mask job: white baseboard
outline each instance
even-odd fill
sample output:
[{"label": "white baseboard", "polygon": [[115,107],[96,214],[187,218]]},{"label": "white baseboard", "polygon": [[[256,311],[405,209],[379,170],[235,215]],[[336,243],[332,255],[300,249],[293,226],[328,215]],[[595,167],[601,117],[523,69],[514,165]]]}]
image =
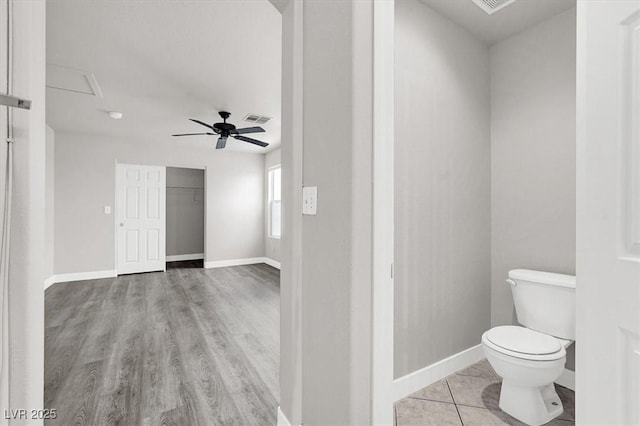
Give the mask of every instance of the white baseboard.
[{"label": "white baseboard", "polygon": [[196,254],[174,255],[167,255],[166,257],[166,261],[168,262],[179,261],[196,260],[200,260],[204,259],[204,253],[196,253]]},{"label": "white baseboard", "polygon": [[256,258],[232,259],[228,260],[216,261],[204,261],[204,268],[208,269],[215,268],[246,265],[265,263],[280,270],[280,262],[264,257],[258,257]]},{"label": "white baseboard", "polygon": [[277,408],[277,426],[292,426],[291,422],[290,422],[282,411],[279,405]]},{"label": "white baseboard", "polygon": [[554,382],[569,389],[575,391],[575,372],[567,369],[565,368],[561,376]]},{"label": "white baseboard", "polygon": [[45,290],[55,283],[55,275],[53,275],[44,280],[44,289]]},{"label": "white baseboard", "polygon": [[[44,281],[44,288],[45,290],[54,283],[78,281],[117,277],[117,270],[105,270],[103,271],[94,271],[78,273],[70,273],[53,275]],[[245,265],[265,263],[276,268],[280,269],[280,263],[265,257],[237,259],[219,261],[209,261],[204,263],[204,268],[217,268],[221,267]],[[193,254],[187,255],[167,256],[167,261],[196,260],[204,258],[204,254]]]},{"label": "white baseboard", "polygon": [[264,263],[277,269],[280,269],[280,262],[274,260],[266,257],[264,259]]},{"label": "white baseboard", "polygon": [[103,271],[94,271],[78,273],[57,274],[49,278],[54,280],[52,283],[68,282],[108,278],[116,277],[117,275],[116,270],[105,270]]},{"label": "white baseboard", "polygon": [[258,257],[256,258],[232,259],[228,260],[216,261],[205,261],[204,266],[206,269],[234,266],[248,265],[253,264],[266,263],[264,257]]},{"label": "white baseboard", "polygon": [[472,347],[433,364],[394,380],[394,390],[393,388],[394,401],[400,400],[446,377],[479,361],[485,357],[481,345],[477,345]]}]

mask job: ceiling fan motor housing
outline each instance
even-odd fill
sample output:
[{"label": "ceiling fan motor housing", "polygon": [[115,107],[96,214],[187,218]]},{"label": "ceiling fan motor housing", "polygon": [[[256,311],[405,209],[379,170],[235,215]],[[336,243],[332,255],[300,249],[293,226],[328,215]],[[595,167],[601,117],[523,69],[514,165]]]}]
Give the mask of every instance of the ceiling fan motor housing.
[{"label": "ceiling fan motor housing", "polygon": [[212,126],[221,132],[220,133],[224,135],[226,134],[227,135],[232,131],[236,129],[236,126],[232,124],[228,123],[216,123]]},{"label": "ceiling fan motor housing", "polygon": [[223,118],[224,123],[216,123],[212,126],[218,130],[223,137],[228,137],[231,132],[236,129],[236,126],[225,121],[230,117],[231,113],[224,111],[220,111],[219,114],[221,118]]}]

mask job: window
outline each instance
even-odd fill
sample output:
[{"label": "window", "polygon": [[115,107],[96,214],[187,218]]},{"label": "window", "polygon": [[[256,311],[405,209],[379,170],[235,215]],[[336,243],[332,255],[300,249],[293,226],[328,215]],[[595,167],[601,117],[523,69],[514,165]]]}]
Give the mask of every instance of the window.
[{"label": "window", "polygon": [[269,236],[273,238],[280,238],[281,234],[281,165],[270,168],[268,174],[268,182],[269,186],[268,191],[269,229]]}]

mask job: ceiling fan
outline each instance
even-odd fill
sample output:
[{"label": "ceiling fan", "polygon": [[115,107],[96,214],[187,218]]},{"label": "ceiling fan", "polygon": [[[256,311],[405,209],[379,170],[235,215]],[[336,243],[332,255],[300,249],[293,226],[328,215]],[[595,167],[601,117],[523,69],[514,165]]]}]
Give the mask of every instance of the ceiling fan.
[{"label": "ceiling fan", "polygon": [[236,139],[263,147],[267,146],[270,144],[255,139],[243,136],[243,134],[265,132],[264,128],[258,127],[250,127],[237,129],[235,125],[226,122],[227,118],[229,118],[231,114],[225,111],[220,111],[219,114],[224,122],[211,125],[196,119],[189,119],[192,121],[208,128],[214,132],[199,133],[173,134],[172,136],[212,135],[218,135],[219,137],[216,145],[216,149],[221,149],[225,148],[228,137],[232,137]]}]

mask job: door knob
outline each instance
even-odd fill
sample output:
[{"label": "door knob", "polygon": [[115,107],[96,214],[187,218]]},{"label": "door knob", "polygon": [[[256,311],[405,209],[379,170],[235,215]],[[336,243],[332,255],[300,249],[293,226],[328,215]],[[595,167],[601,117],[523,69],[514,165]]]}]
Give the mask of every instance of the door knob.
[{"label": "door knob", "polygon": [[124,223],[120,223],[119,225],[120,227],[124,227]]}]

